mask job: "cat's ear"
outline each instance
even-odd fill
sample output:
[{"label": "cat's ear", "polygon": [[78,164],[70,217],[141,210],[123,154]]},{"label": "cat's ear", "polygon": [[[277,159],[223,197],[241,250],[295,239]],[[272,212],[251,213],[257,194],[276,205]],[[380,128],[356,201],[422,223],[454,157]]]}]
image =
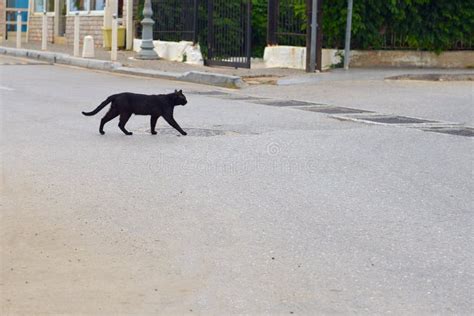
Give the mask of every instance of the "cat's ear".
[{"label": "cat's ear", "polygon": [[179,90],[179,93],[182,94],[182,90]]},{"label": "cat's ear", "polygon": [[177,93],[179,92],[175,89],[175,91],[173,92]]}]

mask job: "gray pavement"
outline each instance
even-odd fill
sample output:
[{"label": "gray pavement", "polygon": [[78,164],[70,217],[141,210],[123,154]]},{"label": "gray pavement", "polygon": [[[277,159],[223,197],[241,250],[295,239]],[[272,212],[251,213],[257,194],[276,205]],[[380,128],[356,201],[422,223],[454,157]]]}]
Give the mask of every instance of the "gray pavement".
[{"label": "gray pavement", "polygon": [[275,98],[293,99],[345,107],[350,107],[385,114],[394,114],[459,123],[474,126],[474,81],[441,81],[385,80],[384,78],[405,73],[421,74],[426,73],[473,73],[473,70],[460,70],[408,69],[350,69],[349,71],[339,70],[326,73],[301,76],[296,78],[283,78],[285,84],[276,86],[266,85],[249,86],[244,92],[250,95],[256,95]]},{"label": "gray pavement", "polygon": [[[473,163],[473,138],[425,132],[417,129],[340,121],[323,114],[199,94],[213,89],[203,85],[137,77],[51,65],[0,65],[2,180],[1,257],[1,314],[198,314],[207,315],[240,314],[357,314],[472,314],[473,285]],[[258,86],[239,91],[248,95],[323,101],[354,107],[373,106],[380,110],[396,109],[398,103],[401,112],[457,119],[473,115],[464,104],[473,98],[464,95],[472,86],[453,84],[446,86],[416,86],[421,97],[407,85],[370,81],[363,91],[361,82],[335,82],[322,87],[307,85],[276,87]],[[176,119],[189,135],[181,138],[160,120],[156,137],[148,134],[149,118],[135,116],[127,126],[135,135],[124,136],[113,121],[106,125],[104,137],[98,134],[99,115],[85,118],[79,112],[93,108],[108,95],[117,92],[167,93],[179,88],[184,90],[190,103],[175,110]],[[452,117],[440,108],[442,98],[451,99]],[[423,97],[425,113],[408,111]],[[388,104],[381,102],[385,94]]]}]

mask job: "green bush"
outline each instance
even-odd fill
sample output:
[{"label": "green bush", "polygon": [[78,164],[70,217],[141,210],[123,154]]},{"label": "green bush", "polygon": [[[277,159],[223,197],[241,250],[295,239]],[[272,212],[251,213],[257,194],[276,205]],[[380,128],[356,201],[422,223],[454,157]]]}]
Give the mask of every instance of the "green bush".
[{"label": "green bush", "polygon": [[[410,49],[427,50],[439,52],[452,49],[474,49],[474,1],[460,0],[354,0],[351,48],[356,49]],[[323,31],[323,47],[328,48],[344,48],[347,7],[347,0],[323,0],[323,20],[319,23]],[[268,0],[252,0],[252,56],[261,57],[266,46],[267,28],[267,12]],[[237,43],[241,33],[238,29],[241,24],[237,21],[228,19],[215,12],[214,19],[214,25],[224,31],[230,31],[229,35],[219,31],[215,36],[226,47],[231,47],[227,43]],[[293,14],[294,25],[290,27],[292,33],[298,30],[304,33],[306,17],[304,5],[300,5],[298,1],[280,0],[280,14]],[[207,0],[200,0],[199,13],[199,23],[198,39],[204,54],[207,55]],[[242,0],[215,0],[214,5],[221,7],[237,10]],[[278,37],[279,44],[299,45],[303,46],[305,41],[304,37],[289,39]],[[143,0],[139,0],[137,18],[140,18]],[[224,52],[223,57],[232,55],[235,51]]]},{"label": "green bush", "polygon": [[[407,49],[415,49],[437,51],[462,48],[472,48],[474,36],[474,1],[460,0],[356,0],[353,7],[352,48],[361,49],[380,49],[384,48]],[[344,43],[347,8],[347,0],[325,0],[323,4],[323,21],[324,45],[329,48],[342,48]]]}]

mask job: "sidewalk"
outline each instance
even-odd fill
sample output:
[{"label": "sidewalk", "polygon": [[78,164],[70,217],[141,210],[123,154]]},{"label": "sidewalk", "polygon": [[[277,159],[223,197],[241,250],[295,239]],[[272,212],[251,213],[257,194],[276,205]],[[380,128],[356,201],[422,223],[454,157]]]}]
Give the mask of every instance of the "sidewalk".
[{"label": "sidewalk", "polygon": [[[136,52],[130,51],[118,50],[118,62],[122,67],[129,68],[146,70],[140,74],[152,73],[154,71],[172,74],[172,76],[178,76],[188,72],[204,73],[216,75],[221,75],[239,77],[246,83],[250,84],[267,83],[274,83],[280,78],[288,76],[297,76],[305,74],[303,70],[280,68],[264,68],[263,62],[259,61],[252,62],[252,69],[224,67],[210,67],[170,61],[162,59],[150,61],[148,60],[135,60]],[[26,43],[22,43],[22,49],[33,50],[43,52],[67,54],[73,57],[73,46],[54,44],[48,43],[48,47],[47,51],[41,51],[41,42],[30,42]],[[95,60],[98,60],[110,62],[110,51],[99,48],[95,48]],[[13,40],[7,40],[0,43],[0,46],[11,48],[15,48],[17,43]]]},{"label": "sidewalk", "polygon": [[22,43],[22,50],[16,50],[16,42],[12,39],[0,42],[0,53],[25,57],[36,58],[53,62],[89,68],[105,70],[121,73],[205,84],[230,88],[241,88],[254,85],[266,84],[283,86],[290,85],[319,84],[325,81],[381,80],[411,80],[434,81],[474,81],[474,71],[470,69],[443,69],[421,68],[355,68],[348,71],[337,69],[322,73],[307,73],[303,70],[283,68],[265,68],[261,60],[252,61],[252,69],[225,67],[210,67],[170,61],[162,59],[152,61],[135,59],[136,53],[131,51],[118,50],[118,61],[114,63],[110,61],[110,51],[99,48],[95,49],[95,59],[89,59],[73,57],[73,47],[71,46],[48,43],[48,51],[41,51],[41,42]]}]

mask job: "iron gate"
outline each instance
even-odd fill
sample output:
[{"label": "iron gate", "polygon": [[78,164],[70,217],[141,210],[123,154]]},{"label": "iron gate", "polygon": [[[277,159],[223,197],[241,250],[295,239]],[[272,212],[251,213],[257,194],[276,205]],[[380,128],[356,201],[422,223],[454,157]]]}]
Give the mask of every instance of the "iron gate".
[{"label": "iron gate", "polygon": [[251,0],[208,0],[207,7],[207,57],[205,60],[205,64],[210,66],[214,65],[246,68],[250,68],[251,52]]}]

